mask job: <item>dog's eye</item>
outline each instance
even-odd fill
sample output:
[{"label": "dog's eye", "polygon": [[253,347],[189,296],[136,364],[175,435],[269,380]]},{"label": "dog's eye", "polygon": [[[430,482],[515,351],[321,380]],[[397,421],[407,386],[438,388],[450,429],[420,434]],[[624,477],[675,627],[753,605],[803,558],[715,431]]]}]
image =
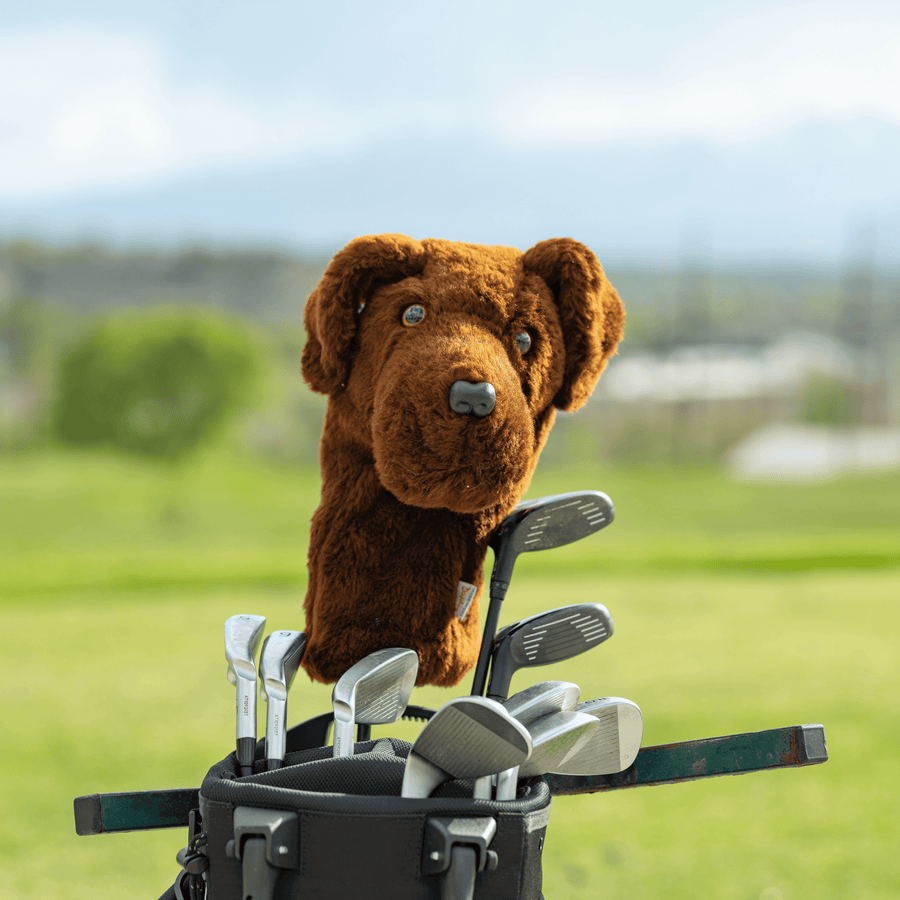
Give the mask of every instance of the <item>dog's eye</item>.
[{"label": "dog's eye", "polygon": [[413,305],[406,309],[403,315],[403,324],[406,326],[413,326],[418,324],[425,318],[425,308],[419,305]]},{"label": "dog's eye", "polygon": [[516,344],[521,354],[526,354],[530,348],[531,344],[531,337],[527,332],[523,331],[517,334],[515,338]]}]

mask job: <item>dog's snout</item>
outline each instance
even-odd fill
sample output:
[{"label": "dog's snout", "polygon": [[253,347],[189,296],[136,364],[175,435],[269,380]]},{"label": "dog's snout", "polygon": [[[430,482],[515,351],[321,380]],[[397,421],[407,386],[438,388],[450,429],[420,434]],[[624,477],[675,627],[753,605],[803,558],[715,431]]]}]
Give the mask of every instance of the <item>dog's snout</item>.
[{"label": "dog's snout", "polygon": [[483,382],[475,384],[462,380],[454,382],[451,387],[449,395],[449,403],[452,410],[461,415],[474,415],[480,417],[488,416],[493,410],[496,402],[496,393],[494,387],[489,383]]}]

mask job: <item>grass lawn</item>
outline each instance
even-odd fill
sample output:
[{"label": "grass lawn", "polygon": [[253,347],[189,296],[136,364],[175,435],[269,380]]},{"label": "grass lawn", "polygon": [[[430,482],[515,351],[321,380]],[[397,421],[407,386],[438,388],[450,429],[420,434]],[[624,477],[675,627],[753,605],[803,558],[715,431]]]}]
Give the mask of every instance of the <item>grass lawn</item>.
[{"label": "grass lawn", "polygon": [[[586,696],[620,695],[637,701],[645,715],[644,745],[810,722],[824,723],[831,758],[824,766],[555,800],[544,855],[546,897],[555,898],[895,898],[900,878],[896,809],[900,723],[898,637],[900,584],[900,478],[881,476],[810,487],[739,486],[710,471],[608,470],[571,475],[538,475],[531,496],[590,486],[608,491],[617,505],[617,522],[606,532],[570,548],[521,557],[501,621],[589,598],[606,603],[615,617],[616,635],[594,653],[513,680],[513,689],[554,676],[578,682]],[[233,692],[226,679],[221,633],[223,619],[239,611],[265,614],[270,628],[302,626],[306,536],[319,485],[316,473],[267,469],[217,456],[180,471],[160,470],[112,457],[49,454],[0,459],[0,598],[8,640],[12,725],[2,779],[6,813],[0,825],[0,897],[156,898],[174,878],[182,830],[77,838],[71,799],[85,793],[197,785],[210,764],[228,753],[233,741]],[[301,672],[292,690],[288,715],[292,723],[329,708],[330,686],[311,684]],[[436,706],[466,687],[457,690],[418,689],[412,702]],[[388,731],[411,740],[417,727],[403,724]]]}]

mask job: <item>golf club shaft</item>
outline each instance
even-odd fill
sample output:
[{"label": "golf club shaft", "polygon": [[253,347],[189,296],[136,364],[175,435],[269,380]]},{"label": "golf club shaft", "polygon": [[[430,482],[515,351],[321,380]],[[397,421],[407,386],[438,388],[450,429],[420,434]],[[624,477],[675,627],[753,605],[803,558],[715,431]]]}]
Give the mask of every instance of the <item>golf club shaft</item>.
[{"label": "golf club shaft", "polygon": [[492,580],[490,588],[490,600],[478,659],[473,680],[472,695],[483,695],[486,683],[493,642],[497,629],[502,604],[508,584],[502,583],[497,583]]},{"label": "golf club shaft", "polygon": [[513,800],[516,798],[519,767],[517,766],[497,773],[496,796],[496,800]]}]

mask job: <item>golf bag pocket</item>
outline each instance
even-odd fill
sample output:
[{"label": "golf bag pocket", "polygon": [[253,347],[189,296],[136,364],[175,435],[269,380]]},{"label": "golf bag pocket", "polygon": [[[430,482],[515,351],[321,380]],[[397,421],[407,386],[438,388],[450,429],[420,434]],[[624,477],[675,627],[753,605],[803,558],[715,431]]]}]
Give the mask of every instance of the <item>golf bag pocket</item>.
[{"label": "golf bag pocket", "polygon": [[331,746],[287,753],[282,768],[264,772],[265,760],[258,757],[252,775],[241,778],[234,754],[212,767],[200,787],[200,808],[208,866],[204,874],[207,900],[291,900],[310,897],[319,900],[464,900],[541,900],[541,853],[550,810],[550,791],[542,778],[523,783],[515,801],[473,800],[471,781],[448,782],[426,800],[400,797],[409,743],[391,738],[357,743],[352,756],[334,758]]}]

